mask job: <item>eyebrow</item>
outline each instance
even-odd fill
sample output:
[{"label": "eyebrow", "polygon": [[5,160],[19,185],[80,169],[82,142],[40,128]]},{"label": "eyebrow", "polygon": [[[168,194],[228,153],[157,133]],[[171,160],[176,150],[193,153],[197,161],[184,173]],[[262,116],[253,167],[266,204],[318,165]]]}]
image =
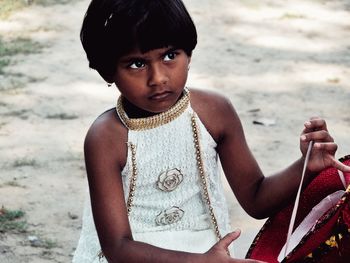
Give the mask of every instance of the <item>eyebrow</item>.
[{"label": "eyebrow", "polygon": [[[130,63],[134,61],[147,61],[148,59],[148,57],[147,56],[142,54],[138,55],[135,55],[131,54],[129,55],[125,55],[125,56],[120,58],[119,62],[122,63],[126,63],[124,64]],[[174,47],[170,47],[165,50],[165,51],[161,53],[160,57],[162,57],[166,55],[168,53],[173,52],[179,48]]]}]

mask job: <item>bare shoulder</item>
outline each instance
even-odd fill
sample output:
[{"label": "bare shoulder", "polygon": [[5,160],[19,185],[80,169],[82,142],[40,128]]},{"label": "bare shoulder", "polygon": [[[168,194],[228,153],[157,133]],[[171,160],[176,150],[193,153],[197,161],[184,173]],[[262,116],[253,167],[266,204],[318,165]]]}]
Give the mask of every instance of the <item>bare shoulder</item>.
[{"label": "bare shoulder", "polygon": [[127,131],[120,121],[114,109],[110,109],[99,116],[93,123],[89,129],[86,136],[84,144],[85,158],[88,159],[91,155],[96,156],[97,154],[100,156],[105,156],[106,158],[110,158],[117,159],[122,167],[124,162],[127,157],[120,153],[126,152]]},{"label": "bare shoulder", "polygon": [[240,122],[235,110],[231,102],[228,98],[223,95],[213,91],[195,89],[191,89],[191,104],[194,110],[197,114],[214,139],[218,142],[223,135],[227,132],[228,128],[232,128],[234,126],[240,125]]},{"label": "bare shoulder", "polygon": [[116,113],[114,109],[110,109],[99,116],[92,124],[87,133],[85,142],[102,142],[107,141],[111,143],[115,143],[117,138],[122,137],[123,133],[124,133],[125,129],[118,118]]},{"label": "bare shoulder", "polygon": [[127,131],[120,121],[114,109],[112,109],[102,114],[93,122],[86,136],[84,146],[85,162],[93,215],[96,228],[101,245],[104,249],[114,247],[116,243],[116,241],[126,237],[131,238],[131,232],[128,223],[126,207],[124,199],[123,185],[121,176],[122,170],[125,165],[127,152],[126,142],[127,138]]},{"label": "bare shoulder", "polygon": [[229,99],[223,95],[217,92],[209,90],[193,89],[193,88],[189,91],[191,91],[191,103],[196,107],[197,104],[201,105],[202,104],[206,104],[217,109],[221,109],[223,107],[230,105],[231,103]]}]

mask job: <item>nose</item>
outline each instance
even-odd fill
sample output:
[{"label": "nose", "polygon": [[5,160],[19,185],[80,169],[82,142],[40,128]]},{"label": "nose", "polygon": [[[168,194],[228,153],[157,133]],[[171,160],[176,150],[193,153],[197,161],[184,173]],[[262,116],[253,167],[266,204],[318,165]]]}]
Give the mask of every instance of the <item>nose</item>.
[{"label": "nose", "polygon": [[148,85],[152,87],[166,85],[169,80],[169,78],[165,66],[160,63],[158,64],[159,63],[152,65],[149,70]]}]

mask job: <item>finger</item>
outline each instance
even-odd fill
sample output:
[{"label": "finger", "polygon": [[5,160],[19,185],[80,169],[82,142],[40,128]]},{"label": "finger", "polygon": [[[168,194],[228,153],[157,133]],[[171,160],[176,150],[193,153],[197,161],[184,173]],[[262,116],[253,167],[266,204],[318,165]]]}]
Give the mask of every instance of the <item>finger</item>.
[{"label": "finger", "polygon": [[[350,173],[350,166],[348,166],[344,164],[335,158],[334,157],[333,155],[329,154],[323,156],[328,156],[324,159],[324,163],[326,167],[333,167],[345,173]],[[316,148],[322,149],[332,153],[336,152],[337,146],[336,144],[332,143],[317,143],[313,146]]]},{"label": "finger", "polygon": [[240,236],[241,232],[240,230],[235,230],[235,231],[228,234],[221,239],[217,244],[218,247],[222,248],[227,249],[228,246],[235,240]]},{"label": "finger", "polygon": [[338,147],[336,143],[332,142],[315,142],[313,146],[316,149],[314,150],[325,151],[331,153],[335,153]]},{"label": "finger", "polygon": [[309,119],[311,120],[305,122],[304,124],[306,132],[308,132],[316,130],[327,130],[327,126],[325,120],[321,118],[317,117],[313,117]]},{"label": "finger", "polygon": [[348,166],[335,159],[334,159],[332,163],[332,166],[337,169],[345,173],[350,173],[350,166]]},{"label": "finger", "polygon": [[310,117],[309,121],[315,124],[324,126],[326,129],[326,121],[320,117],[318,116],[312,116],[314,117]]},{"label": "finger", "polygon": [[326,130],[321,130],[319,131],[315,131],[307,133],[302,134],[300,138],[302,142],[314,141],[329,142],[333,142],[334,140]]},{"label": "finger", "polygon": [[313,120],[318,120],[323,119],[321,117],[317,116],[313,116],[308,119]]}]

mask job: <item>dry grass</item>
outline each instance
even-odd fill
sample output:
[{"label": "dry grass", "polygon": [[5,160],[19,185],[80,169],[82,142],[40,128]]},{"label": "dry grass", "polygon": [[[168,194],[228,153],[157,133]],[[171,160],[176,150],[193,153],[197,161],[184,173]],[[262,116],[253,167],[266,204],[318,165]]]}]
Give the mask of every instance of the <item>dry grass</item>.
[{"label": "dry grass", "polygon": [[0,233],[10,232],[21,233],[26,232],[27,226],[27,225],[26,221],[21,220],[23,217],[25,213],[21,210],[10,210],[3,207],[0,210]]},{"label": "dry grass", "polygon": [[9,17],[12,13],[16,11],[24,8],[31,5],[41,5],[46,6],[56,4],[67,4],[67,3],[76,1],[78,0],[1,0],[0,3],[0,11],[1,9],[0,15],[0,19],[5,19]]}]

